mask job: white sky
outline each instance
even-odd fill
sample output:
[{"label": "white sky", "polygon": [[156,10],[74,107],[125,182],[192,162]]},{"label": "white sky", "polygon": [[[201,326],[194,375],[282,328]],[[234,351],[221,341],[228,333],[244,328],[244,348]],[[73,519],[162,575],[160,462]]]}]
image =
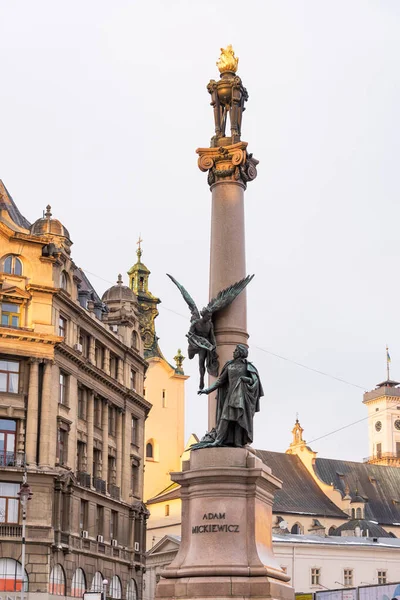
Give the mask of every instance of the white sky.
[{"label": "white sky", "polygon": [[[393,378],[400,378],[398,221],[399,211],[400,2],[393,0],[311,0],[197,1],[0,0],[0,176],[24,215],[33,222],[48,203],[72,234],[74,262],[85,269],[100,294],[136,261],[136,241],[140,232],[143,238],[143,262],[151,269],[151,291],[163,299],[157,324],[162,350],[170,362],[179,346],[186,353],[185,335],[189,322],[167,309],[189,316],[185,303],[164,273],[170,272],[183,283],[202,307],[208,296],[210,197],[205,175],[198,170],[195,148],[208,145],[213,131],[213,117],[205,84],[219,75],[215,66],[220,46],[232,43],[240,60],[238,72],[251,95],[244,116],[242,137],[260,162],[258,177],[246,191],[247,271],[257,275],[247,290],[251,358],[261,373],[266,395],[255,424],[257,448],[284,451],[291,440],[290,432],[298,410],[307,442],[367,415],[360,389],[317,374],[261,351],[260,347],[369,389],[385,378],[385,345],[390,344]],[[310,445],[323,456],[360,460],[368,454],[366,421]],[[196,397],[197,363],[186,359],[184,368],[192,377],[187,386],[187,432],[204,433],[206,426],[206,399]]]}]

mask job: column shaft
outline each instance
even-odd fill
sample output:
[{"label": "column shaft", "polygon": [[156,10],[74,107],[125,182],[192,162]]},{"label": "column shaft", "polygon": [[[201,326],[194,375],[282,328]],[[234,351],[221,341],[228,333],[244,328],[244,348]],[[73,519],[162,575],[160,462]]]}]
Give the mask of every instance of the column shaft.
[{"label": "column shaft", "polygon": [[44,369],[42,391],[41,417],[40,432],[39,457],[39,462],[40,466],[48,467],[55,464],[55,456],[50,457],[50,436],[53,432],[53,419],[56,423],[56,410],[52,411],[51,402],[52,392],[51,394],[52,380],[52,362],[45,360]]},{"label": "column shaft", "polygon": [[116,412],[116,447],[117,445],[116,452],[116,484],[121,490],[122,486],[121,476],[122,472],[122,413],[118,409]]},{"label": "column shaft", "polygon": [[108,428],[108,420],[109,406],[107,402],[103,402],[102,421],[102,479],[107,482],[108,480],[108,439],[109,435]]},{"label": "column shaft", "polygon": [[38,419],[39,367],[38,359],[31,359],[30,364],[28,399],[28,403],[26,425],[26,460],[29,465],[32,466],[36,465],[37,459]]},{"label": "column shaft", "polygon": [[87,472],[92,476],[94,475],[93,470],[93,448],[94,426],[94,394],[92,390],[89,390],[87,398]]}]

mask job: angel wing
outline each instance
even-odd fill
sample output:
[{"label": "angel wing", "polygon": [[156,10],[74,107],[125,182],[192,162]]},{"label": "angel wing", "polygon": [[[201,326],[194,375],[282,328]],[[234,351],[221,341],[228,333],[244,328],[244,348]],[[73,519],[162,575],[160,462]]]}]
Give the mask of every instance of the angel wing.
[{"label": "angel wing", "polygon": [[206,308],[212,313],[214,313],[224,308],[230,304],[245,288],[248,284],[253,279],[254,275],[246,277],[218,293],[216,297],[211,300]]},{"label": "angel wing", "polygon": [[194,301],[190,295],[186,290],[172,275],[168,274],[167,275],[178,288],[182,295],[184,299],[188,305],[192,315],[192,319],[194,318],[198,319],[200,318],[200,314],[198,309]]}]

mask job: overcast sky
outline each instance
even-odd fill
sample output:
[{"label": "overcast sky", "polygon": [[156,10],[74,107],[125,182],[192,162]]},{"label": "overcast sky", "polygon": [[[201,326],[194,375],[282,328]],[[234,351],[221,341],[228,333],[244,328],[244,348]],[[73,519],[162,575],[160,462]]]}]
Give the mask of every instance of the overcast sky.
[{"label": "overcast sky", "polygon": [[[152,272],[150,290],[162,299],[157,327],[163,352],[170,362],[179,346],[186,355],[187,307],[165,273],[172,273],[203,307],[208,297],[210,195],[205,175],[198,170],[195,148],[208,146],[213,130],[213,117],[205,84],[219,75],[215,65],[220,46],[232,43],[240,59],[238,72],[250,94],[243,120],[242,138],[260,161],[258,178],[247,187],[246,198],[247,271],[257,275],[248,288],[250,356],[262,375],[265,395],[255,426],[257,448],[284,451],[288,446],[297,411],[308,442],[366,416],[361,394],[386,377],[385,346],[390,345],[393,378],[400,378],[399,297],[399,211],[400,3],[396,0],[262,0],[244,1],[176,0],[131,1],[119,0],[0,0],[0,176],[24,215],[33,222],[48,204],[72,234],[74,261],[85,270],[100,294],[110,285],[136,261],[136,241],[140,232],[143,238],[143,261]],[[367,420],[310,444],[322,456],[360,460],[368,455]],[[186,433],[203,434],[206,428],[206,397],[197,398],[197,361],[184,361],[189,379],[186,398]],[[303,368],[275,354],[348,381],[352,386]]]}]

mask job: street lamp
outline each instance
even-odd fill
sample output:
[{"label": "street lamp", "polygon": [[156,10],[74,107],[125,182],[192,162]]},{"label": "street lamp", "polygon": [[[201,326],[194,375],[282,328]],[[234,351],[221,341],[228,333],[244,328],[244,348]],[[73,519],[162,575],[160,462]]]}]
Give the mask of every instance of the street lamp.
[{"label": "street lamp", "polygon": [[32,497],[32,492],[30,487],[27,481],[27,474],[25,470],[23,477],[22,485],[18,494],[20,499],[20,503],[22,508],[22,544],[21,561],[22,577],[21,596],[21,600],[24,600],[24,589],[25,567],[25,547],[26,543],[25,539],[26,525],[26,511],[28,502]]},{"label": "street lamp", "polygon": [[[109,582],[107,579],[103,579],[102,583],[103,587],[103,592],[102,596],[103,596],[102,600],[106,600],[107,596],[107,586]],[[22,597],[21,600],[23,600]]]}]

